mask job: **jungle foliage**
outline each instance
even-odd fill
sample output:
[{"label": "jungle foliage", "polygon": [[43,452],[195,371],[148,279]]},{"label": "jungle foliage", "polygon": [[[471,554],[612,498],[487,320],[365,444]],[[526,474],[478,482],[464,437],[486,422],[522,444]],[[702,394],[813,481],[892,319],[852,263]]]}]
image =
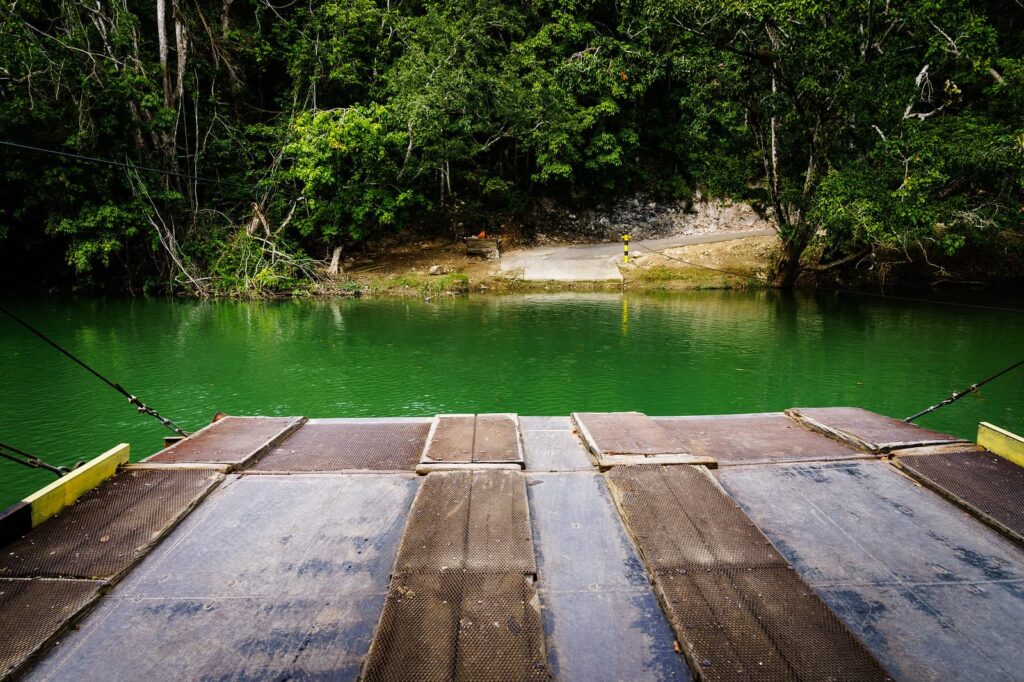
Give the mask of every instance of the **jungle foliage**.
[{"label": "jungle foliage", "polygon": [[0,146],[0,266],[32,282],[213,295],[302,289],[333,253],[408,227],[441,234],[527,221],[540,199],[578,207],[638,192],[684,197],[696,190],[749,201],[776,220],[783,242],[775,277],[780,286],[792,285],[813,250],[816,269],[855,263],[886,271],[901,264],[924,264],[940,279],[950,258],[979,257],[1019,274],[1024,258],[1024,5],[1018,0],[636,0],[432,1],[414,0],[147,0],[4,0],[0,29],[0,140],[117,161],[117,167]]}]

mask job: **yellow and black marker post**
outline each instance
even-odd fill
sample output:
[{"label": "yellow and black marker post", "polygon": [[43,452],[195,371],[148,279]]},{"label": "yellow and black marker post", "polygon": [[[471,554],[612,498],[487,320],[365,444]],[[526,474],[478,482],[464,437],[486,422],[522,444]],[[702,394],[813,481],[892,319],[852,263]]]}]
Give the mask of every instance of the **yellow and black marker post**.
[{"label": "yellow and black marker post", "polygon": [[629,234],[623,234],[622,238],[624,245],[624,249],[623,262],[628,264],[630,256],[629,243],[631,237]]}]

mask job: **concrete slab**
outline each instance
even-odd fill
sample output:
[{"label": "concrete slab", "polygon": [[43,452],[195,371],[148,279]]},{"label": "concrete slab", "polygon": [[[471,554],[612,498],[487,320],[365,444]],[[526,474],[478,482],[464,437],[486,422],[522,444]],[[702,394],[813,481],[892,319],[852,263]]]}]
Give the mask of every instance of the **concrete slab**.
[{"label": "concrete slab", "polygon": [[720,482],[791,563],[891,672],[901,679],[1024,679],[1024,654],[1018,630],[1005,625],[1024,619],[1024,554],[1010,542],[933,493],[914,484],[885,462],[860,461],[828,464],[722,468],[717,473]]},{"label": "concrete slab", "polygon": [[673,651],[674,636],[653,593],[646,574],[612,504],[604,479],[597,473],[529,474],[527,484],[538,564],[538,590],[541,600],[550,665],[557,680],[687,680],[691,677],[682,657]]},{"label": "concrete slab", "polygon": [[32,671],[31,679],[230,679],[321,676],[336,679],[355,679],[379,617],[398,541],[419,480],[410,474],[277,476],[269,475],[234,477],[212,495],[118,586],[102,600],[98,608]]}]

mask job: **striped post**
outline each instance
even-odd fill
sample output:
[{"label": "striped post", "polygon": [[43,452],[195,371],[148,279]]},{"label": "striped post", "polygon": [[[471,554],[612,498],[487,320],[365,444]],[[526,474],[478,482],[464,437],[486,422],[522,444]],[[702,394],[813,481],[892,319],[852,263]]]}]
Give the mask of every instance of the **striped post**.
[{"label": "striped post", "polygon": [[629,242],[632,237],[628,234],[623,234],[622,239],[624,243],[624,249],[623,262],[628,264],[630,255],[629,246]]}]

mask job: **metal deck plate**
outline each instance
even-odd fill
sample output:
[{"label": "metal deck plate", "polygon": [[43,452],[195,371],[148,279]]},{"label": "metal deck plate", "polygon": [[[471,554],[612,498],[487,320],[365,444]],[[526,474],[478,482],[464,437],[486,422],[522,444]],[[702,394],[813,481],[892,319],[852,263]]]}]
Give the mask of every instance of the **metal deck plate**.
[{"label": "metal deck plate", "polygon": [[522,463],[523,457],[519,439],[517,414],[481,414],[477,415],[436,415],[421,460],[423,464],[438,463]]},{"label": "metal deck plate", "polygon": [[524,478],[518,471],[485,470],[479,471],[437,472],[429,474],[421,486],[411,510],[395,564],[395,572],[413,572],[472,571],[493,573],[508,572],[531,574],[536,571]]},{"label": "metal deck plate", "polygon": [[343,423],[306,423],[251,467],[249,471],[304,472],[360,470],[414,470],[422,452],[430,423],[416,422],[405,423],[347,422]]},{"label": "metal deck plate", "polygon": [[690,675],[683,658],[673,651],[675,638],[651,588],[648,577],[617,515],[603,478],[597,472],[586,474],[539,474],[526,476],[538,563],[538,591],[541,601],[550,667],[556,678],[568,680],[688,680]]},{"label": "metal deck plate", "polygon": [[39,650],[56,635],[83,609],[97,596],[102,583],[88,580],[22,580],[0,579],[0,674],[0,678],[5,679],[20,668],[32,654]]},{"label": "metal deck plate", "polygon": [[787,410],[786,414],[813,429],[872,452],[884,452],[893,449],[964,441],[953,436],[921,427],[859,408],[841,407],[824,408],[794,408]]},{"label": "metal deck plate", "polygon": [[585,441],[600,455],[644,455],[689,454],[687,447],[659,424],[646,415],[635,412],[623,413],[574,413],[573,418]]},{"label": "metal deck plate", "polygon": [[655,418],[656,422],[679,440],[695,455],[714,457],[719,465],[763,463],[808,460],[823,461],[862,458],[866,454],[848,445],[807,429],[781,413],[698,417],[677,417]]},{"label": "metal deck plate", "polygon": [[476,428],[473,449],[473,462],[479,463],[494,462],[522,462],[523,457],[519,439],[518,423],[515,415],[501,414],[481,414],[476,416]]},{"label": "metal deck plate", "polygon": [[899,680],[975,680],[1020,679],[1024,663],[1019,630],[1005,624],[1024,621],[1024,557],[1018,547],[883,462],[862,461],[826,464],[723,468],[716,472],[724,487],[782,551],[788,560]]},{"label": "metal deck plate", "polygon": [[241,417],[229,416],[209,425],[187,438],[147,459],[146,462],[175,463],[214,463],[241,466],[278,443],[302,423],[302,418],[292,417]]},{"label": "metal deck plate", "polygon": [[571,430],[566,428],[561,430],[542,430],[524,431],[522,435],[525,464],[527,471],[590,471],[595,468],[584,446]]},{"label": "metal deck plate", "polygon": [[207,493],[224,477],[220,474],[204,470],[126,468],[65,509],[4,549],[0,556],[0,577],[63,577],[109,579],[117,576],[137,561]]},{"label": "metal deck plate", "polygon": [[1012,537],[1019,542],[1024,542],[1024,468],[997,455],[978,448],[973,448],[939,454],[897,457],[895,464],[926,485]]},{"label": "metal deck plate", "polygon": [[361,679],[369,681],[442,680],[472,681],[549,680],[538,599],[530,580],[522,575],[447,572],[395,576]]},{"label": "metal deck plate", "polygon": [[33,678],[89,680],[134,679],[204,679],[293,678],[356,679],[383,606],[389,575],[404,520],[419,480],[414,475],[392,474],[253,476],[233,477],[217,490],[115,589],[103,598],[96,610],[33,670]]},{"label": "metal deck plate", "polygon": [[643,554],[674,629],[693,670],[703,679],[732,680],[756,678],[811,680],[831,679],[860,680],[887,680],[885,670],[799,576],[706,471],[698,467],[646,465],[614,468],[607,478],[632,535]]}]

